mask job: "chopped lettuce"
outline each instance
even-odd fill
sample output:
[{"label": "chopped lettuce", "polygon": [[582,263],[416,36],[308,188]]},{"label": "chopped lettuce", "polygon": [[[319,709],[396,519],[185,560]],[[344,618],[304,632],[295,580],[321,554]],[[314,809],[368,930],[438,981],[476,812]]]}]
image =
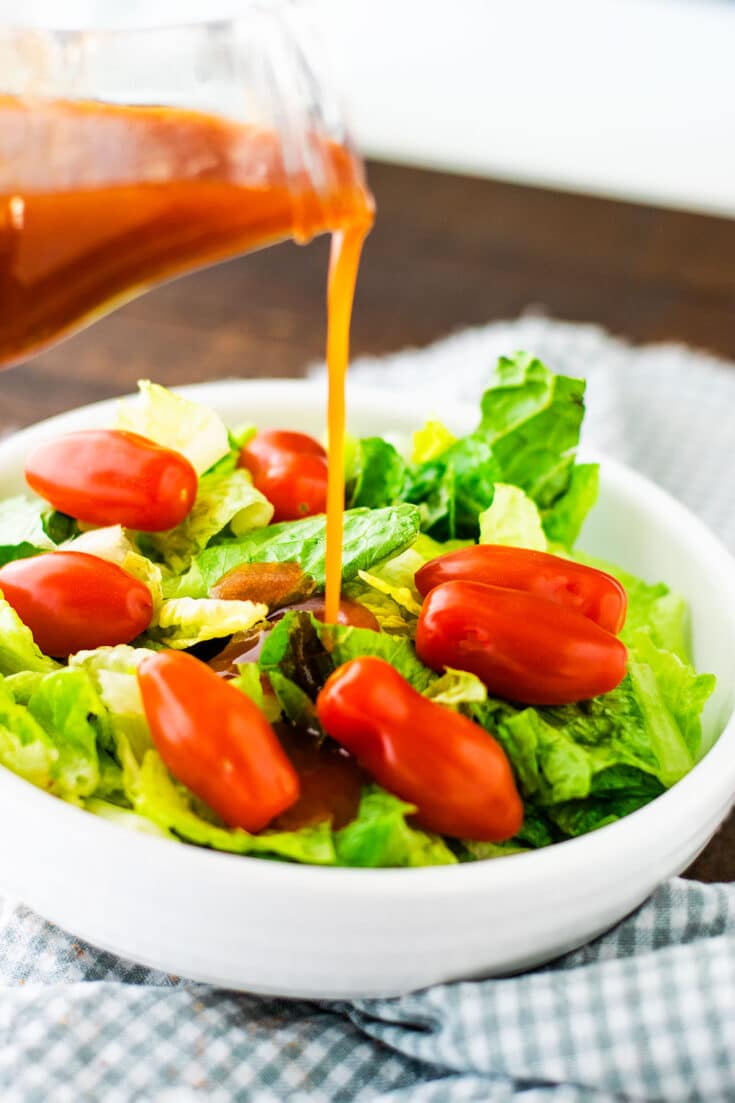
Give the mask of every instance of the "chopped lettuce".
[{"label": "chopped lettuce", "polygon": [[361,603],[373,613],[383,631],[393,634],[415,636],[417,618],[420,611],[422,599],[415,586],[415,574],[423,564],[449,548],[439,544],[422,533],[413,545],[398,555],[374,567],[370,572],[360,570],[358,578],[349,583],[345,589],[346,596]]},{"label": "chopped lettuce", "polygon": [[418,659],[414,645],[410,640],[351,626],[327,626],[315,622],[318,636],[329,654],[335,667],[361,656],[373,656],[383,659],[395,668],[418,692],[423,692],[437,679],[437,675]]},{"label": "chopped lettuce", "polygon": [[616,690],[591,700],[558,707],[520,709],[506,702],[494,700],[472,707],[472,716],[498,738],[512,762],[523,796],[545,811],[563,833],[576,834],[580,825],[612,822],[675,783],[692,768],[700,752],[701,730],[700,715],[705,701],[715,686],[711,675],[698,675],[674,654],[657,648],[649,633],[639,630],[630,647],[629,672]]},{"label": "chopped lettuce", "polygon": [[157,628],[148,635],[167,647],[179,650],[188,648],[207,640],[223,638],[235,633],[248,631],[263,622],[268,612],[266,605],[248,601],[203,598],[199,599],[185,597],[165,600],[162,604],[159,612]]},{"label": "chopped lettuce", "polygon": [[379,437],[372,437],[357,441],[355,453],[352,461],[354,474],[352,485],[348,500],[349,507],[361,507],[376,508],[392,504],[401,500],[403,489],[407,474],[407,465],[393,445]]},{"label": "chopped lettuce", "polygon": [[307,613],[293,611],[286,614],[276,625],[264,643],[258,662],[258,670],[266,676],[286,719],[319,738],[324,736],[316,715],[315,702],[317,694],[334,668],[334,663],[323,645],[319,633],[319,623]]},{"label": "chopped lettuce", "polygon": [[501,357],[490,384],[481,401],[482,419],[479,431],[490,445],[499,470],[498,480],[519,486],[542,508],[549,508],[568,490],[584,412],[585,381],[554,374],[540,361],[529,354],[520,352],[511,358]]},{"label": "chopped lettuce", "polygon": [[35,554],[40,551],[54,549],[55,543],[45,530],[44,523],[48,508],[47,504],[39,499],[32,499],[19,495],[0,501],[0,564],[22,556],[11,554],[12,549],[24,546],[31,546],[35,551],[27,554]]},{"label": "chopped lettuce", "polygon": [[518,487],[498,482],[495,488],[495,497],[491,506],[479,515],[480,543],[516,546],[545,552],[549,546],[536,503]]},{"label": "chopped lettuce", "polygon": [[49,672],[57,668],[58,664],[52,659],[45,656],[36,645],[30,629],[25,626],[9,603],[5,601],[0,591],[0,674],[5,675],[23,671]]},{"label": "chopped lettuce", "polygon": [[211,410],[164,387],[143,379],[138,383],[140,394],[133,402],[121,401],[118,405],[116,428],[136,433],[183,454],[190,462],[200,476],[230,452],[230,442],[227,429],[219,416]]},{"label": "chopped lettuce", "polygon": [[58,755],[53,771],[56,792],[68,799],[90,796],[95,790],[99,782],[98,737],[105,739],[101,729],[107,725],[106,712],[89,676],[82,670],[66,668],[45,675],[30,696],[27,707],[29,713],[47,733],[57,747]]},{"label": "chopped lettuce", "polygon": [[469,672],[457,670],[447,667],[444,673],[429,685],[425,691],[425,696],[437,703],[454,708],[459,708],[464,705],[482,704],[488,699],[487,689],[483,682],[475,675]]},{"label": "chopped lettuce", "polygon": [[24,541],[18,544],[8,545],[0,545],[0,567],[10,562],[21,559],[28,558],[38,555],[43,549]]},{"label": "chopped lettuce", "polygon": [[97,797],[87,799],[84,806],[86,810],[101,818],[142,834],[147,834],[170,839],[176,838],[170,831],[156,824],[152,820],[119,805]]},{"label": "chopped lettuce", "polygon": [[[482,417],[478,428],[458,440],[439,422],[430,422],[416,435],[410,464],[405,461],[392,444],[375,437],[358,442],[355,478],[350,487],[352,504],[376,507],[407,500],[420,508],[422,530],[441,540],[477,537],[480,517],[492,508],[497,483],[506,484],[526,493],[540,512],[533,530],[534,546],[542,547],[538,525],[542,524],[548,537],[563,547],[571,547],[597,492],[597,465],[574,466],[584,408],[584,381],[554,375],[539,361],[523,352],[500,360],[482,400]],[[508,501],[491,519],[494,525],[508,506]],[[510,518],[508,532],[521,520]]]},{"label": "chopped lettuce", "polygon": [[453,864],[458,860],[442,838],[410,826],[406,819],[416,808],[376,786],[370,786],[363,791],[357,817],[333,835],[338,864],[356,867],[410,867]]},{"label": "chopped lettuce", "polygon": [[60,754],[53,741],[42,727],[30,714],[25,706],[17,703],[5,680],[0,680],[0,764],[40,788],[53,792],[55,768]]},{"label": "chopped lettuce", "polygon": [[477,536],[479,515],[491,505],[500,471],[486,435],[479,431],[457,440],[437,456],[412,468],[403,493],[405,499],[420,505],[423,514],[422,529],[433,536],[443,540]]},{"label": "chopped lettuce", "polygon": [[239,668],[239,674],[234,683],[238,689],[251,699],[264,714],[268,720],[272,723],[278,720],[281,714],[281,709],[274,694],[265,692],[262,682],[261,671],[255,662],[241,664]]},{"label": "chopped lettuce", "polygon": [[296,831],[274,831],[269,829],[255,836],[239,828],[229,828],[204,817],[195,805],[188,791],[173,780],[157,752],[148,751],[134,781],[131,794],[134,811],[166,831],[174,834],[187,842],[237,854],[258,854],[312,864],[334,864],[335,854],[330,823],[325,821]]},{"label": "chopped lettuce", "polygon": [[457,438],[438,420],[428,420],[423,427],[415,432],[412,437],[412,444],[411,463],[415,465],[431,461],[437,458],[456,442]]},{"label": "chopped lettuce", "polygon": [[[715,677],[711,674],[699,674],[672,651],[666,651],[656,645],[649,630],[639,629],[629,637],[629,672],[644,708],[649,729],[658,729],[661,723],[668,729],[670,718],[694,761],[700,757],[702,741],[702,711],[715,686]],[[663,784],[671,784],[682,776],[673,768],[670,772],[671,781],[662,776]]]},{"label": "chopped lettuce", "polygon": [[[298,562],[304,572],[314,579],[319,589],[325,585],[326,522],[324,516],[316,516],[297,521],[280,523],[246,533],[235,540],[209,547],[198,556],[190,573],[191,596],[203,596],[226,572],[243,563],[256,562]],[[347,581],[356,576],[360,569],[369,570],[374,564],[400,552],[413,543],[419,531],[419,511],[412,505],[401,505],[378,510],[358,509],[346,511],[344,519],[343,561],[343,579]],[[183,585],[187,585],[185,575]]]},{"label": "chopped lettuce", "polygon": [[69,659],[70,668],[84,670],[89,676],[110,717],[110,724],[113,746],[117,755],[124,757],[129,750],[140,762],[146,750],[152,747],[151,736],[146,719],[136,671],[140,664],[151,652],[142,647],[119,645],[114,647],[101,647],[95,650],[78,652]]},{"label": "chopped lettuce", "polygon": [[599,485],[599,464],[576,464],[572,469],[568,487],[564,494],[555,501],[552,506],[544,511],[543,518],[544,529],[550,543],[569,549],[574,547],[587,515],[597,500]]},{"label": "chopped lettuce", "polygon": [[273,515],[273,505],[253,486],[251,476],[246,470],[239,468],[225,473],[214,471],[200,478],[197,496],[191,512],[179,526],[164,533],[152,533],[140,538],[141,546],[150,550],[164,561],[168,567],[177,572],[185,570],[194,558],[215,538],[222,538],[222,534],[227,532],[236,537],[268,525]]},{"label": "chopped lettuce", "polygon": [[84,671],[65,668],[45,674],[37,674],[33,684],[20,683],[20,700],[16,699],[11,679],[0,680],[0,763],[37,786],[70,801],[78,802],[96,791],[100,780],[98,742],[105,739],[108,720],[105,709],[89,677]]},{"label": "chopped lettuce", "polygon": [[359,571],[359,578],[366,586],[391,599],[404,613],[417,618],[421,611],[421,602],[416,596],[412,587],[397,585],[386,580],[377,573],[373,574],[365,571]]},{"label": "chopped lettuce", "polygon": [[46,531],[45,523],[48,507],[39,500],[32,500],[24,496],[17,496],[0,501],[0,566],[15,560],[31,557],[54,548],[55,544]]}]

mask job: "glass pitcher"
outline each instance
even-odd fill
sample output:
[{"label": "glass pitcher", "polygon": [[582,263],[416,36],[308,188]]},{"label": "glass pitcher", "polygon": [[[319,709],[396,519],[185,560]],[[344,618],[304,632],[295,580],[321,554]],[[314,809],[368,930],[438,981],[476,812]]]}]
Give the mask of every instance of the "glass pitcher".
[{"label": "glass pitcher", "polygon": [[237,18],[143,29],[100,30],[0,29],[0,368],[21,361],[166,278],[287,238],[303,242],[322,232],[369,226],[374,210],[360,161],[349,144],[339,106],[302,4],[284,2],[245,4]]}]

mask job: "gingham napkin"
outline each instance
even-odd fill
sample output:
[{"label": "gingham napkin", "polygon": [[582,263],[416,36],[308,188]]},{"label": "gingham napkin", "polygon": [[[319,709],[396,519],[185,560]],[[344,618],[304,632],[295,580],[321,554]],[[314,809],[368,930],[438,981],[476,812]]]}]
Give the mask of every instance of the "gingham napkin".
[{"label": "gingham napkin", "polygon": [[[506,979],[445,985],[399,999],[330,1003],[266,999],[224,992],[135,966],[69,937],[15,902],[5,901],[0,916],[0,1103],[230,1103],[236,1101],[313,1103],[510,1103],[620,1103],[625,1100],[670,1103],[735,1103],[735,886],[708,886],[675,879],[660,888],[647,904],[606,936],[532,974]],[[399,388],[432,388],[440,412],[443,396],[477,398],[497,353],[528,347],[557,370],[590,377],[590,408],[587,441],[641,469],[684,501],[735,549],[735,491],[729,477],[735,428],[735,366],[676,347],[632,349],[595,329],[528,318],[466,332],[428,349],[354,366],[355,377]]]}]

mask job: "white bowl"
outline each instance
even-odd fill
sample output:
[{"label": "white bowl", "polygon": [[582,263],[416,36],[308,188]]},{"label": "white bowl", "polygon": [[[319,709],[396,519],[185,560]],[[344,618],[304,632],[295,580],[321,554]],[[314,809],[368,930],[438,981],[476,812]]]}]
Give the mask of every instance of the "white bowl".
[{"label": "white bowl", "polygon": [[[718,689],[705,714],[708,734],[720,737],[701,763],[669,792],[623,820],[591,834],[537,852],[473,864],[412,870],[359,870],[304,867],[222,854],[127,831],[50,796],[0,769],[0,836],[7,841],[0,858],[0,893],[21,898],[48,919],[100,947],[162,970],[236,989],[297,997],[352,997],[397,994],[442,981],[515,971],[548,960],[596,935],[639,905],[662,880],[683,870],[703,848],[730,809],[735,791],[735,563],[696,518],[645,479],[611,461],[603,462],[600,499],[585,529],[583,547],[651,580],[665,580],[692,603],[696,665],[718,676]],[[308,382],[222,382],[183,390],[218,410],[228,421],[297,428],[322,433],[324,390]],[[417,398],[408,409],[404,396],[355,389],[351,401],[350,427],[359,433],[407,434],[434,410],[430,399]],[[50,420],[0,443],[0,495],[22,489],[22,465],[31,443],[64,430],[111,423],[112,403],[101,403]],[[469,429],[477,415],[472,409],[442,405],[440,415],[453,429]]]}]

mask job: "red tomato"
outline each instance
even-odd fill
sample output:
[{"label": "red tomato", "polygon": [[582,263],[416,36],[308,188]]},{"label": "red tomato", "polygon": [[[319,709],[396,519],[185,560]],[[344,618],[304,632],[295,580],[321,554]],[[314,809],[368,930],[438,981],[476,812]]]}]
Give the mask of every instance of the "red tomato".
[{"label": "red tomato", "polygon": [[627,605],[626,591],[615,578],[601,571],[543,552],[498,545],[477,545],[448,553],[428,562],[415,573],[415,585],[423,596],[437,585],[451,580],[467,580],[528,592],[576,610],[608,631],[617,634],[623,627]]},{"label": "red tomato", "polygon": [[294,431],[280,430],[264,430],[258,432],[244,447],[241,453],[241,463],[253,472],[253,466],[267,466],[285,454],[315,455],[327,459],[326,450],[319,441],[309,435]]},{"label": "red tomato", "polygon": [[163,447],[140,435],[120,430],[84,430],[65,435],[40,445],[29,456],[25,469],[26,480],[31,488],[55,508],[85,523],[102,526],[118,524],[141,531],[162,531],[175,527],[189,514],[196,496],[198,481],[194,468],[182,454]]},{"label": "red tomato", "polygon": [[220,678],[201,661],[183,652],[166,651],[152,654],[140,664],[138,675],[145,711],[155,746],[173,775],[217,813],[228,826],[258,832],[299,798],[299,779],[265,716],[245,694]]},{"label": "red tomato", "polygon": [[244,447],[240,455],[239,464],[251,472],[254,485],[274,506],[274,522],[294,520],[324,512],[326,508],[327,478],[327,465],[326,452],[320,443],[307,435],[295,432],[273,430],[259,433]]},{"label": "red tomato", "polygon": [[76,651],[130,642],[149,626],[152,613],[152,598],[149,588],[113,563],[85,553],[70,551],[58,551],[11,562],[0,568],[0,589],[8,602],[31,631],[42,652],[55,657],[65,657]]},{"label": "red tomato", "polygon": [[328,680],[317,699],[317,715],[327,733],[355,756],[363,767],[386,789],[417,807],[416,820],[428,830],[455,837],[498,842],[514,836],[521,827],[523,808],[507,757],[498,743],[483,729],[464,716],[421,695],[386,661],[373,657],[361,657],[340,666]]},{"label": "red tomato", "polygon": [[627,650],[621,641],[578,612],[532,594],[466,581],[450,581],[433,588],[425,598],[417,628],[416,647],[421,660],[437,671],[449,667],[475,673],[495,695],[533,705],[558,705],[586,699],[611,691],[619,684],[626,672]]}]

